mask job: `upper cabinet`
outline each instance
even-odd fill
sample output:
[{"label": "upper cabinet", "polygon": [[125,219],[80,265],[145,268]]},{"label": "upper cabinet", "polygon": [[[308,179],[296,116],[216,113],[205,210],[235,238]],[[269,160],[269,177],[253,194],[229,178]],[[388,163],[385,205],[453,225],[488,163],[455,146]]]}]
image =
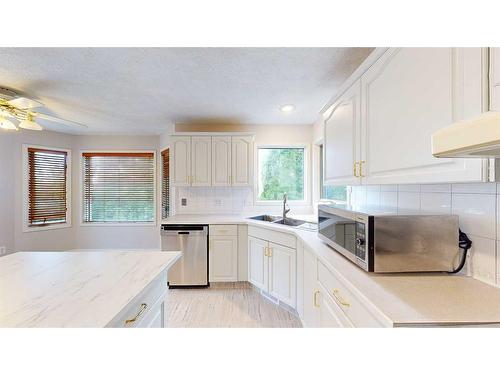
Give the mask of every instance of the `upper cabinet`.
[{"label": "upper cabinet", "polygon": [[252,136],[232,136],[232,169],[231,176],[233,186],[250,186],[253,182],[253,160],[254,144]]},{"label": "upper cabinet", "polygon": [[216,137],[212,137],[212,186],[231,186],[231,136],[218,136]]},{"label": "upper cabinet", "polygon": [[199,136],[193,136],[175,135],[172,142],[173,146],[172,159],[172,186],[251,186],[253,182],[253,136],[226,135],[214,136],[205,135]]},{"label": "upper cabinet", "polygon": [[490,110],[495,111],[500,111],[500,48],[490,48],[490,71],[489,75],[490,93]]},{"label": "upper cabinet", "polygon": [[326,184],[337,184],[356,185],[360,183],[358,160],[361,158],[360,147],[361,117],[361,85],[358,81],[342,95],[330,108],[325,119],[324,130],[324,154],[327,161],[324,165],[324,179]]},{"label": "upper cabinet", "polygon": [[199,137],[191,137],[191,186],[211,186],[211,163],[212,141],[211,136],[203,136]]},{"label": "upper cabinet", "polygon": [[[485,181],[487,177],[487,165],[484,159],[446,159],[433,157],[431,150],[431,133],[460,120],[476,116],[487,109],[487,54],[484,48],[391,48],[381,55],[342,96],[325,113],[325,184],[389,184]],[[356,113],[356,105],[361,108]]]},{"label": "upper cabinet", "polygon": [[191,137],[187,136],[177,136],[173,137],[172,146],[173,151],[171,154],[172,160],[171,164],[172,168],[172,172],[171,174],[172,178],[171,183],[175,186],[190,186],[191,182],[190,180],[191,170]]}]

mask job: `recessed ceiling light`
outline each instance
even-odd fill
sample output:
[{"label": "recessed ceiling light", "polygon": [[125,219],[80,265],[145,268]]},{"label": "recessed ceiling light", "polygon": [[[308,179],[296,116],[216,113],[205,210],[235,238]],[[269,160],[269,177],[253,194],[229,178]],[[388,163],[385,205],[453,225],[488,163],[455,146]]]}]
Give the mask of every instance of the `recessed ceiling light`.
[{"label": "recessed ceiling light", "polygon": [[288,113],[294,111],[295,107],[295,106],[291,104],[286,104],[288,105],[283,105],[280,107],[280,111],[286,113]]}]

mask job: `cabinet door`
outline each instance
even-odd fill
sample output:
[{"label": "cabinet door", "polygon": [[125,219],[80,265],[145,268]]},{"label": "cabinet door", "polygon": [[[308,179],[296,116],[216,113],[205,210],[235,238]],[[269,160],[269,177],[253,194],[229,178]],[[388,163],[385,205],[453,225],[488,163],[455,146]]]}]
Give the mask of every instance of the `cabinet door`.
[{"label": "cabinet door", "polygon": [[500,111],[500,48],[490,48],[489,51],[490,66],[489,73],[490,99],[490,111]]},{"label": "cabinet door", "polygon": [[173,186],[190,186],[191,164],[191,138],[182,136],[174,136],[172,141],[173,145],[172,150],[173,148],[172,157],[173,161],[171,164],[172,172],[171,177],[171,182]]},{"label": "cabinet door", "polygon": [[317,300],[319,292],[317,283],[317,263],[316,258],[312,253],[307,250],[306,246],[304,246],[303,257],[303,310],[302,321],[307,328],[317,327],[319,323],[319,312],[317,307]]},{"label": "cabinet door", "polygon": [[359,81],[349,89],[342,96],[325,114],[326,115],[324,127],[324,145],[323,162],[324,168],[323,175],[325,184],[348,185],[356,185],[361,183],[361,179],[355,176],[356,172],[354,163],[360,160],[360,146],[361,96],[361,85]]},{"label": "cabinet door", "polygon": [[211,141],[211,137],[206,136],[202,137],[191,137],[191,186],[211,186],[211,147],[212,149]]},{"label": "cabinet door", "polygon": [[251,186],[253,183],[253,158],[254,146],[253,137],[249,136],[232,136],[232,149],[231,162],[232,164],[231,173],[232,186]]},{"label": "cabinet door", "polygon": [[248,236],[248,268],[249,266],[248,274],[249,282],[256,286],[256,287],[265,291],[268,291],[268,257],[265,255],[268,242],[263,240]]},{"label": "cabinet door", "polygon": [[217,137],[212,137],[212,186],[230,186],[231,184],[231,136],[219,136]]},{"label": "cabinet door", "polygon": [[237,281],[237,255],[238,251],[237,244],[237,236],[210,236],[209,257],[209,281],[218,282],[232,282]]},{"label": "cabinet door", "polygon": [[477,116],[484,110],[484,66],[485,62],[484,51],[480,48],[394,48],[389,50],[362,76],[362,153],[364,180],[367,184],[424,183],[481,181],[487,177],[481,159],[450,159],[436,158],[432,156],[430,139],[433,132],[461,119]]},{"label": "cabinet door", "polygon": [[296,307],[296,249],[290,248],[269,242],[269,293],[276,298],[294,308]]},{"label": "cabinet door", "polygon": [[330,297],[328,295],[327,291],[318,284],[319,293],[317,297],[319,308],[319,326],[322,328],[340,328],[353,327],[352,323],[349,320],[342,310],[334,300]]}]

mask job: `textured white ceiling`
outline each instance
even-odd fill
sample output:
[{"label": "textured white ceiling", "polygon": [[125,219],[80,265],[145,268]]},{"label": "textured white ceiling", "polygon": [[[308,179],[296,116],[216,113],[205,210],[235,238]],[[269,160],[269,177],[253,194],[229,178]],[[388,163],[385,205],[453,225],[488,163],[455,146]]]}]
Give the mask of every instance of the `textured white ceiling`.
[{"label": "textured white ceiling", "polygon": [[[0,48],[0,86],[12,89],[43,102],[47,107],[43,112],[83,123],[90,127],[83,132],[97,133],[160,134],[172,123],[210,120],[233,121],[248,124],[309,124],[315,121],[319,111],[344,81],[371,52],[372,48]],[[280,104],[293,104],[297,107],[293,113],[284,114],[279,111]],[[45,124],[49,129],[81,134],[81,130]]]}]

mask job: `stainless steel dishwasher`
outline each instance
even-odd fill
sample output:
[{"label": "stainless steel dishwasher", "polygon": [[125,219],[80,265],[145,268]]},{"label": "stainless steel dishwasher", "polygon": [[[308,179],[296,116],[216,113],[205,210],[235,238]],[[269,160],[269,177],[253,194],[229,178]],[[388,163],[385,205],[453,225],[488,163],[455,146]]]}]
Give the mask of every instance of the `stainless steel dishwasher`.
[{"label": "stainless steel dishwasher", "polygon": [[191,225],[169,224],[162,224],[161,231],[162,251],[182,251],[182,256],[168,272],[168,284],[170,288],[183,287],[205,287],[209,286],[208,275],[208,225]]}]

